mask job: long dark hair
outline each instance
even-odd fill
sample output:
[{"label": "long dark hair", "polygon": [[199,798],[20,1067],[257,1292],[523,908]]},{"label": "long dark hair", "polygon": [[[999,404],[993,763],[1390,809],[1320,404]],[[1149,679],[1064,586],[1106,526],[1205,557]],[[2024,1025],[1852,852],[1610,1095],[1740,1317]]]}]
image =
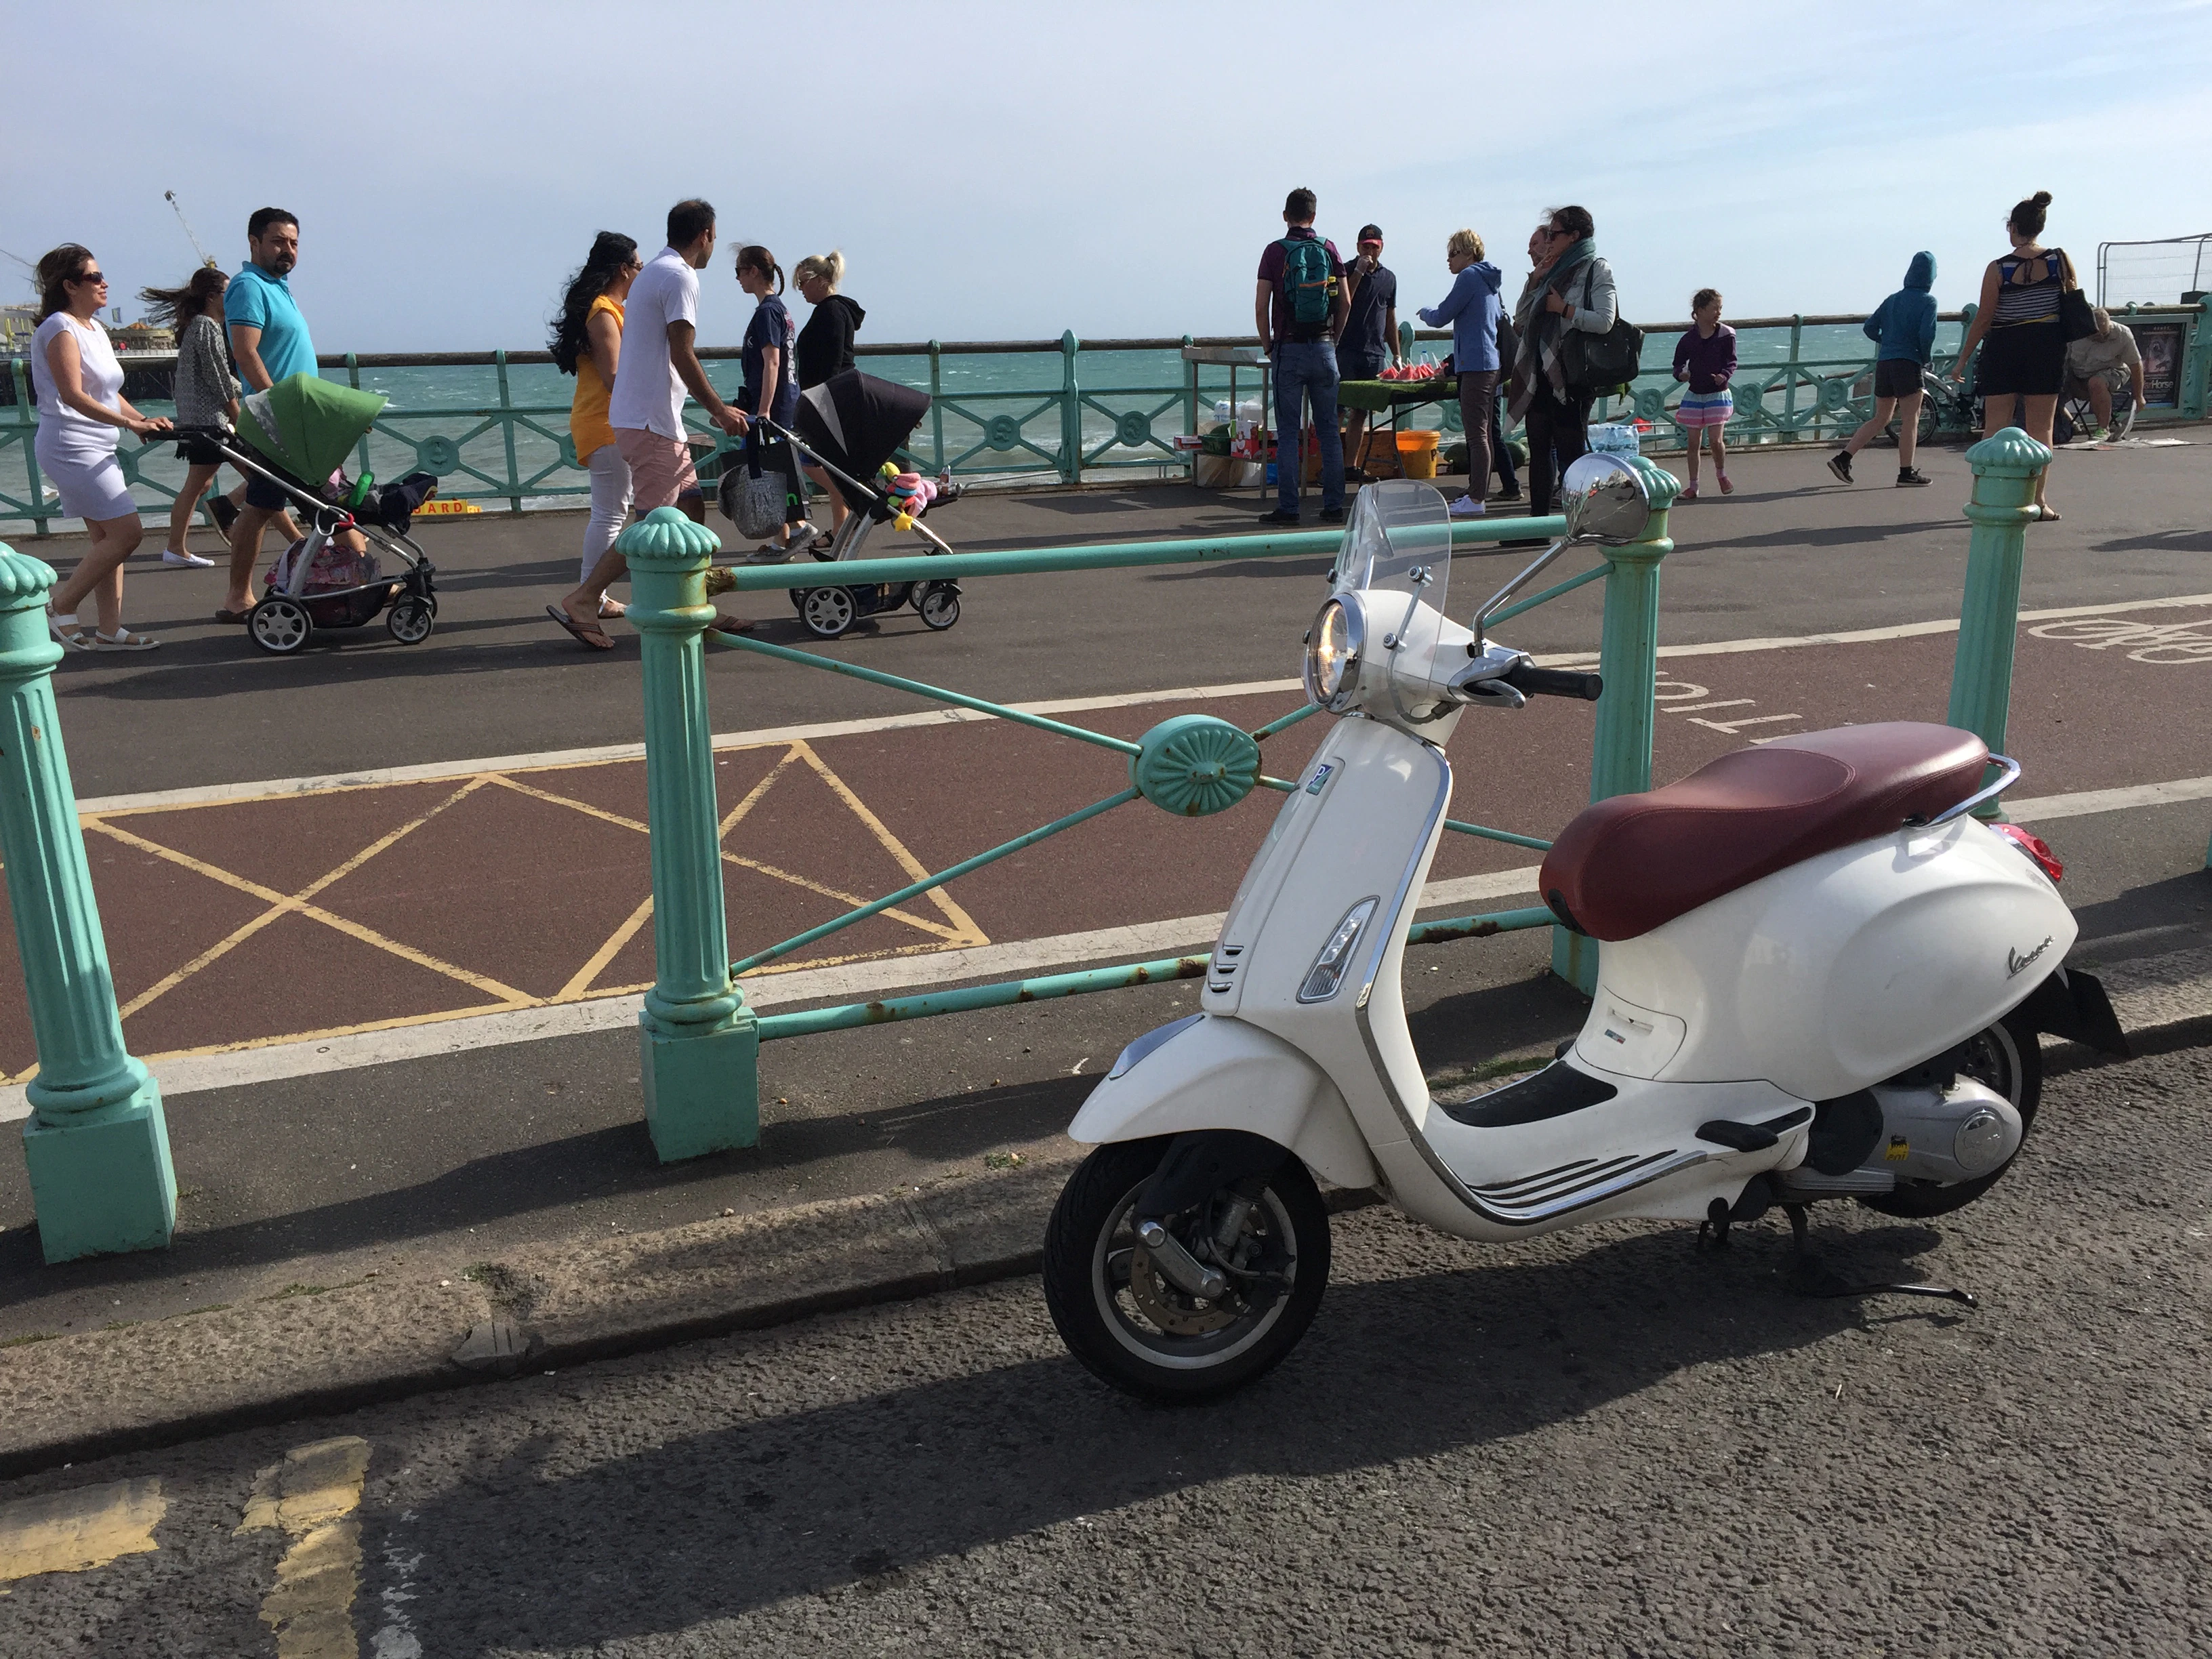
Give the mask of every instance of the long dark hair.
[{"label": "long dark hair", "polygon": [[148,319],[159,325],[181,331],[184,325],[197,316],[218,313],[228,278],[221,270],[208,265],[195,270],[184,284],[174,288],[148,287],[140,290],[139,299],[148,306]]},{"label": "long dark hair", "polygon": [[594,301],[605,294],[637,255],[637,244],[631,237],[603,230],[597,234],[586,263],[569,280],[548,346],[560,372],[574,375],[580,359],[588,349],[586,324]]},{"label": "long dark hair", "polygon": [[40,321],[69,307],[69,301],[65,284],[75,277],[94,257],[89,248],[73,243],[58,246],[40,258],[36,267],[36,278],[41,295]]}]

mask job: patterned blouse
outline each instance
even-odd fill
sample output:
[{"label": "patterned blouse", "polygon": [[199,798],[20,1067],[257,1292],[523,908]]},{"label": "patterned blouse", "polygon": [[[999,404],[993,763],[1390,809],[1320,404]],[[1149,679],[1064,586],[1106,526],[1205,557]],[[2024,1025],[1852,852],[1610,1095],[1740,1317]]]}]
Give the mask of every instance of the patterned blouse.
[{"label": "patterned blouse", "polygon": [[221,323],[204,313],[188,320],[180,337],[173,385],[177,425],[186,427],[208,427],[226,420],[228,402],[239,396],[239,385],[229,367]]}]

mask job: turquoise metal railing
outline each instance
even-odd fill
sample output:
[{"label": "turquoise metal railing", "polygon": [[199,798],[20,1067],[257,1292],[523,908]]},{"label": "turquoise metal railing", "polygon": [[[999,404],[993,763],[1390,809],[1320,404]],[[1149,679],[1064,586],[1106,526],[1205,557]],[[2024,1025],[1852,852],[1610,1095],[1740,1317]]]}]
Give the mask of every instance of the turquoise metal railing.
[{"label": "turquoise metal railing", "polygon": [[[124,1044],[50,679],[61,649],[44,635],[42,606],[55,574],[46,564],[0,546],[0,843],[39,1059],[23,1145],[46,1260],[165,1246],[174,1222],[176,1188],[158,1087]],[[641,632],[657,975],[641,1017],[645,1114],[658,1152],[668,1160],[757,1141],[758,1045],[763,1041],[1201,975],[1206,958],[1191,956],[757,1018],[746,1005],[727,953],[714,758],[706,704],[702,639],[715,614],[706,589],[716,537],[671,509],[659,509],[623,535],[634,576],[629,618]],[[2029,505],[2049,453],[2014,428],[1970,449],[1972,529],[1948,719],[1997,747],[2004,742]],[[1132,786],[1016,840],[1028,845],[1141,797],[1186,815],[1221,809],[1253,787],[1284,785],[1259,773],[1260,744],[1317,712],[1304,705],[1249,733],[1206,715],[1164,720],[1137,744],[869,670],[865,677],[1103,746],[1131,760]],[[1674,481],[1645,463],[1656,510],[1644,540],[1606,551],[1601,667],[1608,685],[1595,710],[1591,799],[1650,787],[1656,649],[1657,579]],[[1037,571],[1325,552],[1337,538],[1326,532],[1273,538],[945,556],[928,574]],[[1547,926],[1550,912],[1534,907],[1417,924],[1408,942],[1425,944]],[[1558,530],[1557,520],[1455,523],[1454,544]],[[1554,967],[1587,986],[1595,949],[1554,927]],[[757,590],[819,581],[820,569],[766,568],[735,571],[734,586]],[[721,643],[849,673],[855,665],[738,638]],[[847,580],[882,580],[911,561],[849,562],[836,573]],[[918,892],[1013,850],[1009,842],[927,879]],[[1534,847],[1540,840],[1452,822],[1451,828]],[[1581,585],[1579,577],[1525,601],[1518,611]],[[817,929],[748,959],[800,947]],[[872,915],[901,896],[852,912]]]},{"label": "turquoise metal railing", "polygon": [[[1216,397],[1231,386],[1227,368],[1182,363],[1181,347],[1255,345],[1251,338],[1166,337],[1083,342],[1070,331],[1054,340],[899,343],[857,346],[864,368],[931,391],[933,410],[905,453],[908,464],[929,473],[1070,483],[1101,475],[1181,468],[1188,459],[1173,440],[1195,432]],[[544,351],[344,355],[321,359],[355,386],[384,370],[489,370],[489,398],[450,407],[388,407],[356,455],[357,467],[388,477],[422,470],[441,477],[444,495],[522,510],[532,505],[562,506],[588,493],[567,432],[568,383],[553,374]],[[1857,333],[1858,317],[1831,315],[1736,320],[1740,361],[1729,440],[1736,445],[1833,440],[1856,427],[1871,410],[1872,344]],[[0,520],[28,520],[41,536],[60,512],[46,495],[31,446],[35,421],[21,359],[10,359],[4,389],[13,405],[0,422],[0,475],[21,477],[20,494],[0,489]],[[1593,418],[1644,420],[1648,452],[1664,453],[1680,442],[1670,413],[1680,393],[1668,372],[1674,340],[1686,323],[1648,326],[1644,364],[1627,398],[1601,398]],[[2179,323],[2187,329],[2176,405],[2145,411],[2144,420],[2204,417],[2212,388],[2212,333],[2203,305],[2127,308],[2139,322]],[[122,452],[125,475],[154,507],[173,497],[184,471],[167,443]],[[1401,409],[1399,417],[1457,432],[1460,420],[1455,402]],[[726,393],[734,392],[734,349],[702,349],[709,375]],[[1970,313],[1947,315],[1938,340],[1937,367],[1948,367]],[[1020,361],[1015,384],[966,385],[990,361]],[[694,428],[720,457],[728,442],[693,413]],[[1401,330],[1409,349],[1444,336]],[[3,460],[9,448],[21,448],[21,472]]]},{"label": "turquoise metal railing", "polygon": [[[665,1160],[757,1141],[757,1045],[779,1038],[1197,975],[1206,958],[1185,957],[759,1018],[745,1007],[738,977],[980,869],[1141,799],[1180,817],[1206,816],[1233,805],[1255,787],[1289,792],[1296,784],[1261,771],[1261,744],[1319,711],[1305,703],[1249,732],[1212,715],[1183,714],[1159,722],[1137,743],[823,654],[706,629],[714,615],[706,580],[717,538],[666,507],[623,533],[635,598],[630,612],[647,637],[644,669],[656,923],[656,986],[642,1020],[647,1121]],[[852,677],[1102,748],[1126,759],[1128,786],[788,938],[753,950],[718,974],[706,970],[697,933],[719,927],[723,906],[720,845],[704,829],[719,822],[702,666],[703,640],[779,662]],[[1656,666],[1656,577],[1675,481],[1649,462],[1640,464],[1656,509],[1642,541],[1604,550],[1601,565],[1514,607],[1516,614],[1604,575],[1607,582],[1600,663],[1609,690],[1596,708],[1592,763],[1592,799],[1649,786]],[[1340,532],[1321,532],[852,561],[835,570],[840,586],[1332,554],[1342,544]],[[1547,909],[1528,908],[1421,923],[1409,937],[1419,944],[1553,926]],[[716,592],[785,590],[821,586],[823,567],[770,565],[716,571]],[[1564,533],[1563,520],[1454,520],[1455,546]],[[1589,989],[1595,956],[1578,939],[1554,945],[1554,967]],[[1449,819],[1449,830],[1540,851],[1547,839]],[[667,1012],[710,1006],[713,1017],[684,1024]],[[700,1040],[714,1046],[711,1066],[683,1053]]]}]

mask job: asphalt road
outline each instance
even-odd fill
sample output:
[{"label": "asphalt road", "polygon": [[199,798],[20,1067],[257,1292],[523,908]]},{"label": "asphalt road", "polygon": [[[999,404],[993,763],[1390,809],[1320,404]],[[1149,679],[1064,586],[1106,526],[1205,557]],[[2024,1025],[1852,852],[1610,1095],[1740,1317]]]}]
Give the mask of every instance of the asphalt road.
[{"label": "asphalt road", "polygon": [[[420,538],[441,569],[439,630],[421,647],[398,647],[378,625],[281,660],[255,652],[240,629],[208,620],[222,592],[219,572],[134,568],[126,587],[126,619],[166,640],[147,657],[76,657],[59,673],[64,726],[78,794],[87,797],[638,741],[641,732],[635,641],[624,634],[613,653],[586,653],[541,614],[573,580],[580,514],[424,520]],[[947,635],[929,635],[909,611],[869,624],[829,649],[841,657],[999,700],[1032,700],[1291,678],[1328,562],[1280,559],[988,580],[969,584],[963,621]],[[1678,509],[1662,580],[1662,641],[1711,641],[1875,627],[1958,616],[1968,529],[1960,512],[1972,479],[1959,449],[1929,452],[1929,489],[1901,490],[1878,483],[1887,452],[1873,453],[1856,489],[1836,486],[1814,448],[1735,457],[1737,494]],[[2193,439],[2186,448],[2063,454],[2054,461],[2052,498],[2067,517],[2033,531],[2021,602],[2029,609],[2199,592],[2211,588],[2212,447]],[[972,497],[931,520],[963,550],[1230,533],[1253,528],[1261,498],[1165,486]],[[914,711],[909,696],[723,650],[711,654],[708,675],[717,732]],[[1510,641],[1538,653],[1595,647],[1601,588],[1595,584],[1513,623]],[[1455,559],[1452,609],[1463,615],[1516,556],[1494,552]],[[771,619],[768,639],[811,646],[781,596],[760,593],[725,602],[728,611]],[[16,543],[67,568],[82,540]]]},{"label": "asphalt road", "polygon": [[[1034,1281],[1020,1280],[599,1365],[40,1475],[0,1488],[0,1504],[153,1478],[162,1507],[143,1549],[96,1567],[16,1580],[0,1601],[0,1652],[125,1659],[275,1652],[264,1613],[323,1614],[316,1654],[661,1656],[729,1653],[1288,1654],[2200,1655],[2212,1644],[2212,1413],[2203,1388],[2212,1299],[2212,1159],[2203,1129],[2212,1054],[2201,1046],[2053,1079],[2023,1162],[1983,1204],[1937,1224],[1900,1224],[1862,1211],[1824,1211],[1816,1235],[1832,1264],[1855,1274],[1897,1270],[1968,1286],[1984,1305],[1796,1301],[1778,1288],[1787,1237],[1775,1224],[1743,1231],[1726,1255],[1697,1255],[1687,1228],[1617,1224],[1505,1248],[1461,1245],[1375,1208],[1339,1218],[1336,1276],[1315,1329],[1280,1371],[1228,1403],[1176,1411],[1136,1405],[1096,1384],[1060,1351]],[[246,1512],[257,1472],[330,1437],[355,1437],[262,1484],[289,1507]],[[343,1480],[299,1496],[305,1471],[354,1457],[359,1506]]]}]

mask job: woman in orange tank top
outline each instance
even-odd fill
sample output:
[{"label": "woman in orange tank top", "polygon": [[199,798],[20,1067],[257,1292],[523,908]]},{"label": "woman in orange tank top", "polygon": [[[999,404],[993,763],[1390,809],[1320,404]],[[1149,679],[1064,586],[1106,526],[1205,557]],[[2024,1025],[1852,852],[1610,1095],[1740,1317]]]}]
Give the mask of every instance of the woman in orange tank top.
[{"label": "woman in orange tank top", "polygon": [[[623,528],[633,498],[629,472],[614,441],[608,412],[611,391],[619,361],[624,300],[641,266],[634,239],[605,231],[599,233],[586,263],[569,282],[550,347],[557,368],[577,377],[568,423],[577,465],[589,471],[592,501],[583,539],[581,567],[585,580]],[[601,616],[619,616],[623,607],[603,598]]]}]

